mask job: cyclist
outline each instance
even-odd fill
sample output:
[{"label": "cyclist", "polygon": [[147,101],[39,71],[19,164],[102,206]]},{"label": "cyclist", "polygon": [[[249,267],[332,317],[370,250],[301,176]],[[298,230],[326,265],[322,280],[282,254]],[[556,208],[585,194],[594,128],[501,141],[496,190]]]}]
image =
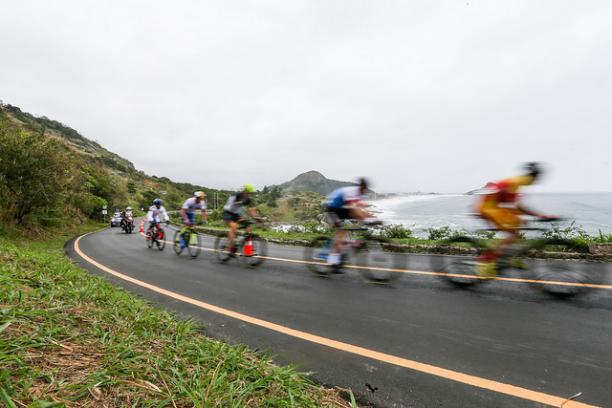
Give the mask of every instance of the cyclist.
[{"label": "cyclist", "polygon": [[326,205],[327,216],[327,220],[331,227],[335,229],[335,238],[333,248],[327,259],[328,264],[334,266],[340,264],[342,247],[347,238],[348,232],[341,229],[345,220],[349,219],[364,220],[374,215],[364,209],[369,206],[363,201],[368,190],[368,181],[364,178],[360,178],[357,185],[338,188],[329,194]]},{"label": "cyclist", "polygon": [[256,209],[252,204],[251,197],[255,190],[254,186],[251,184],[246,184],[241,191],[230,196],[224,208],[224,220],[227,224],[229,228],[228,235],[228,252],[232,255],[236,252],[236,248],[234,246],[234,240],[238,226],[238,222],[244,218],[245,209],[253,218],[259,219],[260,217]]},{"label": "cyclist", "polygon": [[179,212],[185,226],[181,241],[181,247],[185,247],[185,243],[188,239],[188,232],[186,228],[191,228],[195,223],[195,210],[200,210],[202,222],[205,223],[207,218],[205,196],[206,198],[205,192],[201,191],[196,191],[193,195],[184,202]]},{"label": "cyclist", "polygon": [[157,233],[159,230],[161,222],[168,222],[169,218],[166,210],[162,204],[162,199],[157,198],[153,200],[153,205],[149,209],[146,217],[149,224],[149,228],[155,227]]},{"label": "cyclist", "polygon": [[522,187],[534,184],[539,178],[543,171],[541,166],[537,161],[524,164],[524,173],[519,176],[488,183],[485,187],[484,195],[477,205],[477,211],[480,217],[488,221],[508,235],[497,243],[493,248],[480,256],[477,266],[477,274],[486,277],[492,277],[496,275],[495,262],[504,250],[520,239],[520,229],[522,225],[521,215],[528,215],[548,220],[559,218],[553,216],[545,215],[527,208],[521,203],[519,191]]}]

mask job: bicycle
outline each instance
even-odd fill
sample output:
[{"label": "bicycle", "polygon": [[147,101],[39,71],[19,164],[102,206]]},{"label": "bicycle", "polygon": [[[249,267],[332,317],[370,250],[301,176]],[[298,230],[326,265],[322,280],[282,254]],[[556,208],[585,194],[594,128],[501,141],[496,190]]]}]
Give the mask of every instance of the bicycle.
[{"label": "bicycle", "polygon": [[228,243],[228,239],[227,234],[219,235],[215,238],[214,248],[218,262],[225,263],[231,258],[236,256],[245,257],[247,264],[251,267],[256,267],[262,264],[267,254],[267,243],[263,238],[252,232],[251,227],[255,222],[248,220],[243,220],[239,222],[241,228],[244,228],[245,232],[239,238],[235,239],[234,248],[234,252],[227,251]]},{"label": "bicycle", "polygon": [[180,255],[186,247],[192,258],[197,258],[201,251],[201,238],[199,234],[195,230],[194,226],[185,225],[184,227],[176,231],[174,235],[173,243],[173,247],[176,254]]},{"label": "bicycle", "polygon": [[[589,289],[592,282],[586,270],[592,270],[597,263],[582,260],[579,262],[543,257],[545,252],[558,254],[565,253],[575,253],[578,248],[577,244],[571,240],[556,238],[541,238],[529,240],[524,239],[505,249],[499,257],[494,261],[497,276],[492,277],[480,275],[477,267],[479,263],[478,258],[484,253],[491,250],[491,242],[464,235],[454,237],[443,242],[442,246],[449,252],[458,251],[472,255],[433,256],[431,261],[432,271],[441,273],[441,278],[457,287],[466,288],[475,286],[497,278],[513,281],[513,278],[502,278],[512,270],[518,271],[522,276],[521,280],[526,282],[548,294],[559,297],[571,297],[584,293]],[[522,227],[520,231],[546,231],[546,228]],[[478,231],[500,231],[497,227]],[[558,218],[553,220],[539,220],[543,222],[560,221]],[[524,258],[530,258],[529,262]]]},{"label": "bicycle", "polygon": [[147,230],[145,235],[148,248],[152,248],[155,244],[160,252],[165,248],[165,232],[159,223],[151,222]]},{"label": "bicycle", "polygon": [[[400,269],[404,267],[405,254],[392,251],[390,240],[373,234],[374,228],[380,226],[380,222],[362,223],[356,227],[348,226],[340,229],[349,233],[348,239],[344,241],[340,264],[336,265],[328,265],[327,260],[336,240],[335,236],[324,235],[314,238],[304,250],[304,260],[308,268],[317,276],[326,277],[333,273],[342,273],[344,268],[351,268],[358,269],[364,278],[373,283],[391,283],[401,276]],[[353,263],[348,263],[352,257]]]}]

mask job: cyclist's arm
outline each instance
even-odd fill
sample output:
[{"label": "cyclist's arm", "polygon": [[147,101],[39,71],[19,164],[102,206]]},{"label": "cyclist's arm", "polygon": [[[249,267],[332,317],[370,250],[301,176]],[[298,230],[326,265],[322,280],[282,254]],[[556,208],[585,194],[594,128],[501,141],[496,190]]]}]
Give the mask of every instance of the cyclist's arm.
[{"label": "cyclist's arm", "polygon": [[205,208],[202,208],[201,213],[201,219],[203,223],[206,223],[207,219],[207,212]]},{"label": "cyclist's arm", "polygon": [[[168,222],[169,220],[169,216],[165,208],[163,206],[160,211],[163,217],[163,222]],[[161,218],[160,221],[162,221]]]},{"label": "cyclist's arm", "polygon": [[189,224],[189,221],[184,208],[180,208],[179,212],[180,216],[183,220],[185,223]]},{"label": "cyclist's arm", "polygon": [[540,213],[530,209],[522,204],[518,203],[516,207],[518,210],[524,214],[540,218],[547,218],[549,217],[544,214]]}]

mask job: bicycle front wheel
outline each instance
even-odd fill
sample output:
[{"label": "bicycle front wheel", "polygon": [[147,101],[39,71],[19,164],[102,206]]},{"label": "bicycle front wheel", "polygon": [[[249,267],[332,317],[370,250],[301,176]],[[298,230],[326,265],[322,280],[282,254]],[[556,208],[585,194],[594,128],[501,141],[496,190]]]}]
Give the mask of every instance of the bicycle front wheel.
[{"label": "bicycle front wheel", "polygon": [[217,260],[223,263],[227,262],[230,258],[230,254],[228,250],[228,240],[226,235],[220,235],[215,238],[214,248]]},{"label": "bicycle front wheel", "polygon": [[162,252],[165,247],[166,242],[165,239],[165,232],[164,230],[160,228],[157,234],[156,239],[157,249]]},{"label": "bicycle front wheel", "polygon": [[481,241],[468,237],[460,236],[444,241],[441,246],[448,248],[449,252],[457,252],[459,255],[433,255],[431,258],[431,265],[432,271],[439,273],[442,279],[458,287],[467,287],[475,285],[482,282],[483,280],[478,273],[478,257],[488,248]]},{"label": "bicycle front wheel", "polygon": [[192,258],[197,258],[201,251],[201,239],[200,235],[195,232],[191,232],[189,235],[189,242],[187,243],[187,247],[188,251]]},{"label": "bicycle front wheel", "polygon": [[571,241],[560,239],[542,239],[530,243],[518,256],[529,256],[538,258],[521,262],[528,271],[534,285],[544,292],[555,297],[566,298],[576,296],[584,293],[591,289],[590,285],[596,282],[602,267],[602,263],[593,261],[573,259],[563,259],[567,254],[578,253],[577,245]]},{"label": "bicycle front wheel", "polygon": [[309,246],[305,247],[303,259],[309,270],[319,276],[328,276],[331,272],[331,268],[327,263],[330,252],[331,252],[333,239],[327,236],[319,236],[310,242]]},{"label": "bicycle front wheel", "polygon": [[173,244],[173,248],[176,254],[179,255],[182,253],[183,249],[181,245],[181,232],[182,231],[178,230],[174,232]]},{"label": "bicycle front wheel", "polygon": [[253,255],[246,256],[247,264],[251,267],[256,267],[261,265],[267,255],[267,242],[262,238],[256,235],[252,235],[246,239],[251,239],[253,247]]},{"label": "bicycle front wheel", "polygon": [[390,283],[396,280],[402,275],[406,257],[405,253],[393,252],[390,248],[386,240],[379,238],[368,238],[360,247],[356,248],[356,266],[359,270],[364,278],[370,282],[379,284]]}]

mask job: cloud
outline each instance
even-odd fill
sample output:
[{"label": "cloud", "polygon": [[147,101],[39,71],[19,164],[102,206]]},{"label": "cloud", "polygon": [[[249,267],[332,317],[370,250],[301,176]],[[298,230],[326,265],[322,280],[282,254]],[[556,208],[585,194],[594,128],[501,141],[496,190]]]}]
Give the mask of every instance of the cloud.
[{"label": "cloud", "polygon": [[612,58],[612,6],[604,1],[578,5],[574,2],[377,2],[281,1],[235,2],[134,2],[40,1],[6,3],[0,16],[1,55],[0,78],[1,99],[31,112],[60,120],[130,160],[148,173],[219,187],[234,187],[251,181],[259,186],[286,181],[302,171],[316,169],[335,179],[348,179],[369,174],[379,191],[467,191],[489,180],[513,174],[521,161],[538,159],[549,163],[552,172],[544,189],[560,191],[609,190],[611,132]]}]

